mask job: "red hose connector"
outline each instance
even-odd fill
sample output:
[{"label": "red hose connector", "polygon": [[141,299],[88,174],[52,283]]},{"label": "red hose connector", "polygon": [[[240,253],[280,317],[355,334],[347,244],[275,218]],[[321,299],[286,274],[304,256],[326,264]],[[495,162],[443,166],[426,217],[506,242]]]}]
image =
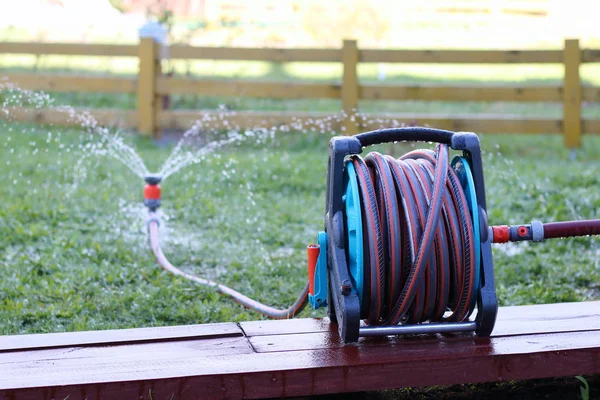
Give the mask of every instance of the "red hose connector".
[{"label": "red hose connector", "polygon": [[590,220],[568,221],[544,223],[537,221],[532,221],[531,224],[505,226],[492,226],[490,230],[492,235],[492,243],[502,243],[522,241],[529,241],[540,242],[545,239],[577,237],[595,235],[600,235],[600,219]]},{"label": "red hose connector", "polygon": [[492,242],[495,243],[506,243],[509,241],[510,237],[509,231],[509,227],[505,225],[500,225],[502,226],[492,226]]},{"label": "red hose connector", "polygon": [[524,241],[542,242],[544,238],[544,225],[539,221],[533,221],[529,224],[517,225],[506,226],[508,225],[496,226],[491,226],[492,238],[492,243],[502,243]]},{"label": "red hose connector", "polygon": [[147,184],[144,188],[144,200],[160,200],[161,196],[161,188],[159,184],[155,185]]},{"label": "red hose connector", "polygon": [[144,204],[150,211],[154,212],[160,206],[161,192],[161,188],[159,184],[162,178],[157,175],[149,175],[145,177],[146,185],[144,188]]}]

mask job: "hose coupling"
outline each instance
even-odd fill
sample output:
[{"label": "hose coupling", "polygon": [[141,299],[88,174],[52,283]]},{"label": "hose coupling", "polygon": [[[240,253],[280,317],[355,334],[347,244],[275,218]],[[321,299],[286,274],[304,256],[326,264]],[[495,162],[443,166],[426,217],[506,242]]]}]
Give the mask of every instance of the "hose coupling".
[{"label": "hose coupling", "polygon": [[155,212],[159,208],[161,204],[161,188],[159,183],[161,182],[162,178],[160,175],[152,174],[151,175],[147,175],[144,179],[146,183],[144,190],[144,204],[151,212]]}]

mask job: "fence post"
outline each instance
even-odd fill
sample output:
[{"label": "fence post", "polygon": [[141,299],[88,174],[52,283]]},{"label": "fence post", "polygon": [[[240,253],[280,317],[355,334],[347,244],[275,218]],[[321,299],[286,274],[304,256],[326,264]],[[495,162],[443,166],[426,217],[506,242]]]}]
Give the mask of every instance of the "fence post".
[{"label": "fence post", "polygon": [[137,124],[138,130],[142,135],[151,136],[155,139],[160,139],[160,132],[157,125],[157,118],[160,106],[160,99],[157,93],[157,79],[161,72],[159,45],[153,38],[147,37],[141,37],[139,45],[139,67],[137,87],[137,116],[138,120]]},{"label": "fence post", "polygon": [[563,57],[564,67],[563,102],[563,125],[564,143],[566,147],[573,149],[577,147],[581,147],[581,112],[582,92],[579,69],[581,61],[581,52],[578,39],[566,39],[564,43]]},{"label": "fence post", "polygon": [[341,90],[343,109],[345,116],[343,124],[344,129],[344,134],[351,135],[358,133],[359,122],[357,117],[359,94],[359,84],[357,70],[359,59],[359,53],[356,40],[352,40],[344,39],[342,50],[343,74],[342,86]]}]

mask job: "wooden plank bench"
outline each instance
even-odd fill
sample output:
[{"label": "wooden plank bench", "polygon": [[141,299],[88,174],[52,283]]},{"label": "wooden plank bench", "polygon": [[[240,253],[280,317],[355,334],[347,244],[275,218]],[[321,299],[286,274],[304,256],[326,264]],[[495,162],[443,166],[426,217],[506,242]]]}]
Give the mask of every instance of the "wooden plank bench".
[{"label": "wooden plank bench", "polygon": [[403,337],[362,338],[359,343],[343,346],[335,330],[326,319],[297,319],[281,321],[261,321],[152,328],[10,336],[0,337],[0,400],[38,399],[193,399],[223,399],[284,397],[409,387],[526,379],[600,373],[600,301],[501,308],[492,338],[479,338],[471,334]]}]

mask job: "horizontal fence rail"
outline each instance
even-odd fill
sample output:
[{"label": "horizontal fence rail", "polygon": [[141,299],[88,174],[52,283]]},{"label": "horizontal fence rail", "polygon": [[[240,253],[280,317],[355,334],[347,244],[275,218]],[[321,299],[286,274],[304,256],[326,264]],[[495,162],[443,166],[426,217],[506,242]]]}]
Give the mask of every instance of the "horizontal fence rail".
[{"label": "horizontal fence rail", "polygon": [[[480,133],[541,134],[561,132],[563,121],[558,118],[523,118],[519,115],[477,114],[436,114],[418,115],[406,113],[370,114],[363,120],[358,118],[357,125],[363,130],[368,130],[396,126],[406,123],[412,125],[427,125],[457,131],[472,131]],[[314,126],[324,124],[330,129],[340,131],[342,126],[342,116],[337,117],[325,112],[249,111],[230,113],[212,110],[199,112],[195,110],[162,110],[157,116],[157,128],[164,129],[186,130],[199,120],[214,122],[221,120],[228,120],[227,126],[236,128],[274,126]],[[100,125],[116,125],[135,129],[138,123],[137,112],[133,110],[76,108],[63,110],[24,108],[8,108],[7,113],[16,121],[50,124],[65,126],[82,126],[81,119],[73,117],[72,113],[79,114],[89,112]],[[600,130],[600,120],[596,119],[582,118],[582,134],[598,134]]]},{"label": "horizontal fence rail", "polygon": [[25,73],[10,73],[5,75],[10,83],[21,89],[30,90],[61,91],[93,92],[106,93],[136,93],[137,87],[137,79],[133,78],[106,76],[90,76],[69,74]]},{"label": "horizontal fence rail", "polygon": [[341,62],[341,51],[338,49],[316,49],[300,48],[296,49],[256,48],[222,47],[198,47],[179,45],[169,46],[169,56],[174,59],[202,59],[225,60],[259,61],[274,62]]},{"label": "horizontal fence rail", "polygon": [[360,57],[360,62],[371,63],[440,63],[463,64],[467,63],[472,64],[510,64],[555,63],[559,63],[563,62],[562,53],[560,50],[527,50],[523,51],[491,50],[375,50],[363,50],[359,51]]},{"label": "horizontal fence rail", "polygon": [[15,54],[50,55],[85,56],[118,57],[138,57],[138,45],[132,45],[93,44],[73,43],[41,43],[19,42],[0,42],[0,53]]},{"label": "horizontal fence rail", "polygon": [[297,83],[299,82],[274,82],[239,80],[219,80],[197,79],[166,77],[162,77],[157,79],[157,93],[162,95],[177,94],[201,94],[209,96],[237,96],[261,98],[278,98],[282,99],[305,98],[328,98],[333,99],[340,98],[341,89],[341,85],[331,84]]},{"label": "horizontal fence rail", "polygon": [[[425,125],[454,130],[467,130],[482,133],[562,133],[566,147],[574,148],[581,146],[581,134],[600,133],[600,119],[582,119],[581,114],[582,102],[600,102],[600,87],[582,86],[579,70],[582,63],[600,63],[600,49],[581,49],[578,39],[567,39],[562,50],[428,50],[360,49],[355,40],[345,40],[340,49],[201,47],[174,44],[165,50],[151,39],[143,38],[138,45],[78,44],[68,43],[26,43],[0,42],[0,53],[10,54],[95,56],[102,57],[135,57],[139,59],[138,75],[133,77],[89,76],[79,74],[21,73],[2,73],[0,84],[13,84],[19,88],[34,90],[121,93],[137,94],[137,110],[100,109],[87,111],[103,124],[118,124],[158,138],[162,129],[187,129],[197,120],[204,118],[242,129],[260,126],[274,126],[326,122],[327,127],[347,134],[399,124]],[[497,85],[391,84],[361,83],[356,69],[360,63],[477,64],[563,64],[565,73],[562,85],[534,86],[517,84]],[[165,53],[170,59],[189,60],[235,60],[273,62],[341,63],[344,69],[340,82],[317,83],[290,81],[271,81],[243,79],[218,79],[168,76],[162,73],[161,62]],[[359,112],[359,100],[386,100],[514,102],[547,102],[562,103],[563,118],[526,117],[494,114],[445,115],[423,114],[386,114],[365,116]],[[177,94],[282,99],[338,99],[341,103],[341,112],[335,115],[323,113],[245,111],[225,114],[215,111],[173,110],[162,109],[161,97]],[[69,113],[52,109],[11,109],[11,117],[16,120],[72,125],[78,124]]]}]

